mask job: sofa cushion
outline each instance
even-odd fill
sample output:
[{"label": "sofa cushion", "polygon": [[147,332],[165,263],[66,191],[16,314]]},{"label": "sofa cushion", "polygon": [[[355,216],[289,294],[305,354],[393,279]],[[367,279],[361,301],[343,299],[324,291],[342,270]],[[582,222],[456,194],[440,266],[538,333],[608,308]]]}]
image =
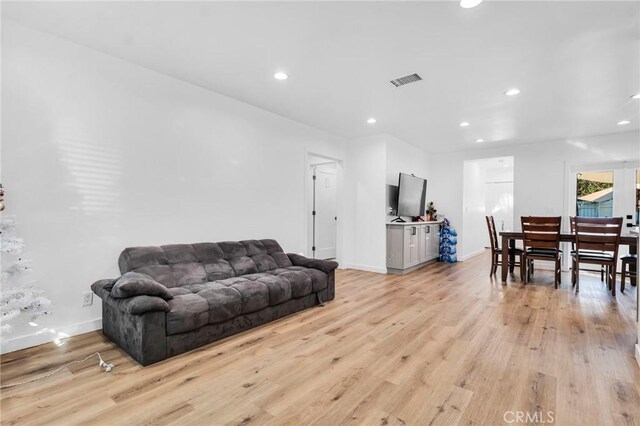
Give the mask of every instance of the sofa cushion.
[{"label": "sofa cushion", "polygon": [[247,256],[253,256],[259,254],[267,254],[267,250],[262,242],[257,240],[245,240],[240,242],[245,249]]},{"label": "sofa cushion", "polygon": [[223,258],[227,260],[237,257],[247,256],[247,252],[245,247],[239,242],[226,241],[228,242],[222,242],[218,243],[220,248],[223,253]]},{"label": "sofa cushion", "polygon": [[228,286],[230,286],[236,283],[240,283],[246,281],[247,279],[243,277],[234,277],[226,279],[215,281],[218,283]]},{"label": "sofa cushion", "polygon": [[154,280],[148,275],[135,272],[127,272],[114,283],[111,289],[111,297],[116,298],[127,298],[140,295],[155,296],[168,300],[173,298],[173,296],[165,286]]},{"label": "sofa cushion", "polygon": [[197,294],[185,294],[176,296],[168,302],[170,310],[167,312],[166,321],[167,335],[171,335],[197,329],[205,325],[209,322],[209,304],[207,300]]},{"label": "sofa cushion", "polygon": [[307,274],[311,278],[312,282],[312,292],[318,292],[323,290],[327,287],[328,283],[328,279],[327,274],[319,270],[311,268],[307,268],[301,272]]},{"label": "sofa cushion", "polygon": [[151,266],[142,267],[135,269],[134,272],[136,272],[148,275],[156,281],[164,285],[169,288],[176,286],[176,282],[173,273],[172,267],[169,265],[149,265]]},{"label": "sofa cushion", "polygon": [[215,261],[211,261],[208,263],[203,263],[204,268],[207,275],[207,281],[214,281],[229,278],[234,276],[235,272],[230,263],[227,260],[222,259]]},{"label": "sofa cushion", "polygon": [[118,262],[121,274],[140,268],[155,265],[167,265],[168,263],[164,250],[160,247],[149,246],[151,247],[133,247],[127,248],[121,252]]},{"label": "sofa cushion", "polygon": [[229,258],[229,262],[234,271],[236,277],[249,274],[257,273],[258,271],[255,264],[251,258],[247,256],[238,256],[230,259]]},{"label": "sofa cushion", "polygon": [[265,273],[259,273],[243,275],[241,278],[242,278],[253,281],[257,280],[260,278],[271,276],[272,275],[268,272],[263,272]]},{"label": "sofa cushion", "polygon": [[216,288],[220,286],[221,284],[216,283],[212,282],[205,282],[203,283],[199,283],[186,285],[182,287],[192,293],[197,293],[210,288]]},{"label": "sofa cushion", "polygon": [[189,263],[198,262],[198,258],[195,251],[193,246],[189,244],[174,244],[170,245],[166,245],[161,247],[163,250],[168,263],[170,264]]},{"label": "sofa cushion", "polygon": [[292,297],[291,283],[285,277],[273,276],[268,276],[258,279],[259,282],[264,284],[267,286],[269,294],[269,305],[272,306],[285,302],[291,299]]},{"label": "sofa cushion", "polygon": [[209,312],[208,323],[215,323],[225,321],[233,318],[240,313],[242,306],[241,294],[237,289],[218,283],[210,283],[208,288],[197,293],[201,297],[207,301],[209,306]]},{"label": "sofa cushion", "polygon": [[171,265],[176,286],[182,286],[190,284],[201,283],[207,281],[207,275],[202,264],[198,262],[192,262],[190,263],[178,263]]},{"label": "sofa cushion", "polygon": [[297,298],[305,296],[311,293],[312,289],[312,281],[310,276],[305,273],[301,271],[290,271],[279,273],[278,277],[286,278],[290,282],[292,294],[292,298]]},{"label": "sofa cushion", "polygon": [[213,262],[224,259],[224,254],[218,243],[196,243],[192,245],[193,249],[199,261],[203,264]]},{"label": "sofa cushion", "polygon": [[269,291],[267,285],[259,281],[244,280],[233,284],[229,287],[236,289],[240,293],[242,305],[240,313],[248,313],[257,311],[269,306]]},{"label": "sofa cushion", "polygon": [[174,288],[169,288],[168,290],[174,297],[180,295],[189,294],[193,293],[191,291],[183,287],[172,287]]},{"label": "sofa cushion", "polygon": [[267,254],[273,258],[279,268],[290,266],[292,265],[292,263],[288,256],[283,251],[281,247],[277,241],[272,239],[264,239],[260,241],[265,249]]},{"label": "sofa cushion", "polygon": [[257,255],[250,256],[256,266],[256,269],[260,272],[264,272],[272,270],[278,268],[278,265],[274,259],[270,255],[264,254],[255,254]]}]

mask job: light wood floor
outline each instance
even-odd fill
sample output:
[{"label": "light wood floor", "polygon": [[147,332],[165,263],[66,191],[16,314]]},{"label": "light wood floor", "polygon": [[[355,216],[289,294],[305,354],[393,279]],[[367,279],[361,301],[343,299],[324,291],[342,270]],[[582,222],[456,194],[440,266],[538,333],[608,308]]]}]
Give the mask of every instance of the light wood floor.
[{"label": "light wood floor", "polygon": [[3,384],[48,371],[62,363],[99,351],[116,366],[111,373],[102,373],[95,362],[71,367],[53,378],[1,392],[1,424],[240,424],[288,424],[445,425],[464,424],[497,425],[516,419],[516,410],[552,417],[557,425],[609,425],[638,424],[640,417],[640,370],[633,356],[636,337],[634,287],[612,299],[598,278],[583,276],[580,295],[571,292],[569,276],[564,274],[562,288],[554,291],[551,271],[537,271],[533,283],[524,288],[517,278],[505,285],[488,278],[489,258],[486,254],[456,265],[435,264],[403,277],[397,277],[349,270],[337,272],[337,299],[321,308],[315,308],[143,369],[96,331],[72,338],[60,347],[50,344],[1,356]]}]

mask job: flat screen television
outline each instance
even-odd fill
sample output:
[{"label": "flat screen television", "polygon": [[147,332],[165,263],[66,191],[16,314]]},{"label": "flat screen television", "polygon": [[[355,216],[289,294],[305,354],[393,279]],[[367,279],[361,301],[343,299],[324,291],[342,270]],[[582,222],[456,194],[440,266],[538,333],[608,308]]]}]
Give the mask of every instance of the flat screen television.
[{"label": "flat screen television", "polygon": [[398,208],[397,212],[398,216],[406,216],[415,217],[424,215],[425,211],[427,180],[411,175],[403,173],[399,173]]}]

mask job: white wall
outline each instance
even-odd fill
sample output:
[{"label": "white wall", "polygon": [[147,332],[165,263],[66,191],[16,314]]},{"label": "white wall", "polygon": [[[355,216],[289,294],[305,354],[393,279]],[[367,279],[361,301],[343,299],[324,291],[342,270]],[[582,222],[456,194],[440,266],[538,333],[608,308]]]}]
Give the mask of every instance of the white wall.
[{"label": "white wall", "polygon": [[463,260],[483,250],[485,246],[487,232],[485,218],[485,169],[481,161],[465,161],[463,165],[463,227],[466,231],[465,238],[459,242],[459,258]]},{"label": "white wall", "polygon": [[571,164],[595,162],[637,160],[640,156],[640,134],[636,132],[622,133],[583,138],[552,141],[541,143],[490,148],[443,154],[435,154],[430,156],[429,166],[431,195],[439,211],[445,213],[459,233],[459,240],[464,246],[465,230],[462,222],[463,210],[463,161],[473,159],[509,156],[514,156],[514,203],[515,229],[519,228],[518,218],[523,215],[562,215],[565,204],[565,165]]},{"label": "white wall", "polygon": [[347,255],[347,266],[368,271],[386,273],[386,222],[390,219],[386,211],[387,203],[386,184],[398,185],[398,172],[413,173],[417,176],[428,177],[427,153],[388,134],[380,134],[374,136],[362,138],[352,141],[349,145],[347,174],[348,190],[346,197],[347,201],[346,206],[350,210],[347,216],[351,219],[345,227],[349,241],[346,245],[351,248]]},{"label": "white wall", "polygon": [[[34,265],[33,276],[54,304],[56,314],[40,321],[41,326],[71,334],[100,328],[100,300],[88,308],[81,308],[81,295],[95,279],[118,276],[116,260],[120,251],[126,246],[275,237],[287,251],[302,252],[306,246],[305,187],[306,151],[338,159],[345,159],[345,140],[198,87],[33,30],[5,21],[2,30],[2,181],[6,188],[6,214],[16,214],[18,223],[17,231],[23,236]],[[49,332],[33,337],[34,329],[17,328],[15,338],[2,346],[4,352],[54,338]],[[368,183],[372,189],[384,190],[384,175]],[[364,203],[358,207],[360,215],[379,206]]]},{"label": "white wall", "polygon": [[[397,138],[389,135],[385,135],[386,147],[386,183],[390,185],[398,185],[399,172],[413,174],[418,177],[424,178],[428,178],[428,156],[426,152]],[[426,198],[429,199],[428,193]],[[429,187],[426,191],[429,192]]]},{"label": "white wall", "polygon": [[386,272],[386,250],[385,211],[386,203],[385,192],[386,146],[385,135],[378,135],[354,140],[349,144],[348,161],[345,171],[345,179],[347,183],[347,188],[345,208],[348,222],[345,226],[345,234],[347,250],[346,254],[348,267],[377,272]]}]

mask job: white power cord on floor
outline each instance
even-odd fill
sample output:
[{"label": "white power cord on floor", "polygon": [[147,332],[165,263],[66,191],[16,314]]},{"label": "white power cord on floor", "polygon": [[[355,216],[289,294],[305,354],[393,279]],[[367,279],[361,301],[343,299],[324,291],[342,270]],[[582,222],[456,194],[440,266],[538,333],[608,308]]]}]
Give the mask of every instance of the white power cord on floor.
[{"label": "white power cord on floor", "polygon": [[105,362],[98,351],[80,360],[73,361],[61,366],[55,370],[49,373],[39,376],[35,377],[31,379],[20,382],[4,385],[0,386],[0,389],[5,389],[14,387],[30,383],[50,377],[56,374],[65,368],[75,364],[83,363],[95,356],[97,356],[99,360],[98,365],[106,372],[110,372],[114,366],[112,363]]}]

